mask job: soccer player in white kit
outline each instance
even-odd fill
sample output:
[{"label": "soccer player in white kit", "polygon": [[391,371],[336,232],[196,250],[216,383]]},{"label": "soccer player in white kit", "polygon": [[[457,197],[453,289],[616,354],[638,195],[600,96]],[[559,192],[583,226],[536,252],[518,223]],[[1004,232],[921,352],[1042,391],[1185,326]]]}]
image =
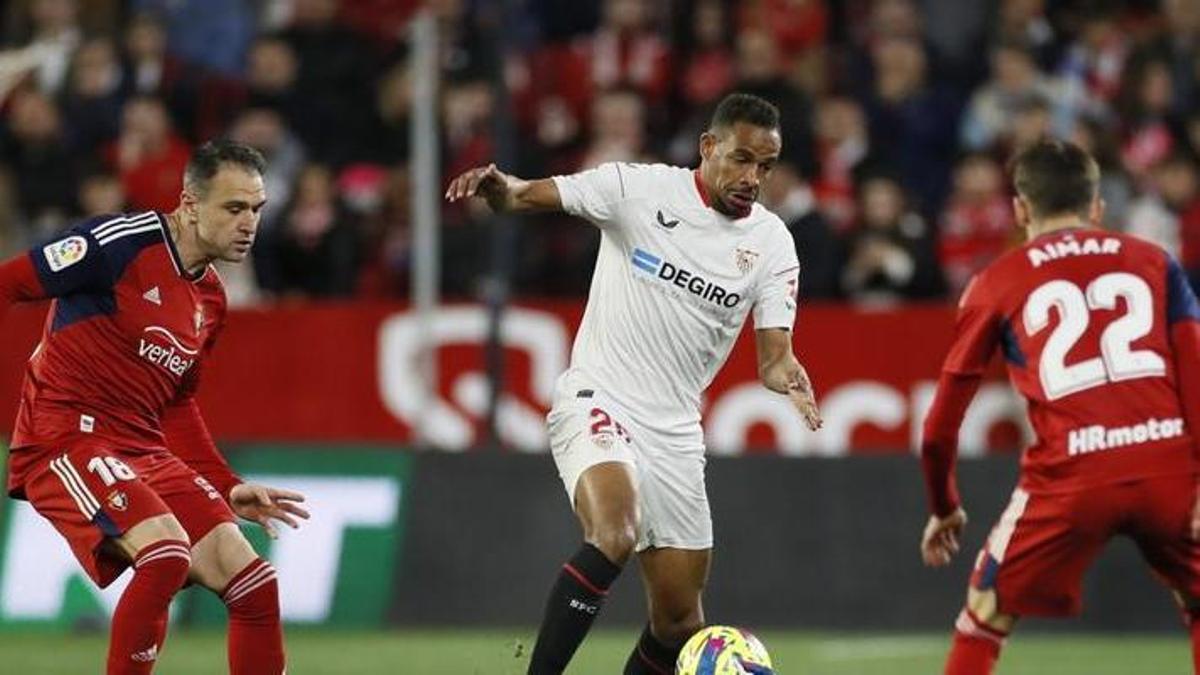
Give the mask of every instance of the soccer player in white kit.
[{"label": "soccer player in white kit", "polygon": [[789,396],[811,430],[822,424],[807,374],[793,354],[791,332],[795,317],[799,270],[793,239],[781,219],[755,202],[781,151],[779,113],[773,104],[754,96],[733,93],[721,102],[700,141],[701,165],[697,170],[654,164],[609,163],[569,176],[527,181],[502,173],[493,165],[472,169],[452,181],[445,196],[451,201],[480,195],[496,213],[560,210],[593,222],[603,233],[586,310],[574,344],[570,368],[559,378],[547,424],[554,461],[583,528],[584,544],[563,567],[551,592],[528,672],[533,675],[563,672],[593,622],[611,585],[632,553],[637,552],[647,593],[651,620],[625,666],[625,674],[672,673],[682,643],[704,625],[701,597],[710,565],[713,534],[704,480],[704,441],[700,421],[701,394],[724,363],[749,313],[753,312],[760,379],[768,389]]}]

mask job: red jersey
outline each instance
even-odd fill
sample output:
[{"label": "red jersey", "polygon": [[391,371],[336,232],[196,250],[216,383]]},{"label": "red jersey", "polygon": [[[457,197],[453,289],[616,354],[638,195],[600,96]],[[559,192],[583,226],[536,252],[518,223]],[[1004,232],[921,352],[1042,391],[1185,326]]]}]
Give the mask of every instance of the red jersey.
[{"label": "red jersey", "polygon": [[1028,413],[1036,438],[1021,460],[1021,488],[1031,493],[1066,492],[1123,481],[1196,470],[1194,424],[1200,422],[1200,400],[1194,375],[1200,368],[1200,307],[1179,264],[1158,246],[1127,235],[1092,229],[1068,229],[1047,233],[1002,256],[973,279],[961,300],[954,343],[946,359],[935,403],[927,419],[922,450],[932,510],[943,516],[959,505],[953,478],[955,442],[961,418],[993,353],[1002,352],[1012,384],[1028,400]]},{"label": "red jersey", "polygon": [[[53,297],[41,340],[28,363],[13,438],[8,490],[15,496],[22,495],[22,452],[85,433],[127,450],[152,452],[170,449],[223,490],[238,482],[212,444],[192,398],[197,382],[202,358],[209,352],[225,318],[226,302],[221,281],[211,265],[194,277],[185,273],[162,215],[150,211],[131,215],[101,217],[85,221],[48,244],[0,266],[0,311],[7,302]],[[180,442],[168,442],[173,431]]]}]

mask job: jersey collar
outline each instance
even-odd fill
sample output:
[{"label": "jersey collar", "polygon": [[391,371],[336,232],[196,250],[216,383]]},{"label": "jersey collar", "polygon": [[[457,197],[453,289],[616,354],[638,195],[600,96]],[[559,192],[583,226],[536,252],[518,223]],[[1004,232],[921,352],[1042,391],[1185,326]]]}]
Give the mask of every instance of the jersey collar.
[{"label": "jersey collar", "polygon": [[159,221],[161,233],[173,264],[180,277],[186,280],[194,282],[197,281],[204,276],[207,266],[194,274],[188,274],[184,268],[183,263],[172,238],[164,216],[155,210],[155,215]]}]

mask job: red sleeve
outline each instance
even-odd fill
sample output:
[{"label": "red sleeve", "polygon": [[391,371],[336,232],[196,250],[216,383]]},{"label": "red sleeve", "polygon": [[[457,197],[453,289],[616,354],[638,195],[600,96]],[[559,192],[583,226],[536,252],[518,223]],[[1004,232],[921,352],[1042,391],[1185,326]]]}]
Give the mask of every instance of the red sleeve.
[{"label": "red sleeve", "polygon": [[957,315],[954,341],[945,360],[942,371],[948,373],[981,375],[987,366],[999,344],[1001,325],[988,298],[988,290],[978,275],[964,291]]},{"label": "red sleeve", "polygon": [[1177,373],[1177,380],[1186,424],[1193,439],[1193,453],[1200,460],[1200,322],[1194,320],[1177,322],[1171,329],[1171,337],[1175,354]]},{"label": "red sleeve", "polygon": [[243,481],[230,467],[217,448],[208,430],[195,400],[188,396],[167,407],[162,416],[162,428],[167,440],[168,449],[206,479],[227,499],[232,488]]},{"label": "red sleeve", "polygon": [[1167,257],[1167,313],[1170,339],[1175,359],[1177,383],[1185,421],[1193,440],[1193,454],[1200,459],[1200,305],[1181,267],[1174,258]]},{"label": "red sleeve", "polygon": [[959,507],[960,503],[955,474],[958,432],[966,410],[980,385],[981,379],[980,375],[959,375],[951,373],[942,373],[935,396],[924,424],[921,447],[921,458],[929,507],[932,513],[940,517],[947,516]]},{"label": "red sleeve", "polygon": [[952,513],[960,504],[955,475],[958,432],[965,413],[979,386],[982,375],[998,346],[1001,326],[989,301],[985,285],[977,275],[964,291],[956,320],[955,338],[943,365],[943,370],[934,399],[924,424],[921,448],[921,458],[930,510],[941,518]]},{"label": "red sleeve", "polygon": [[32,260],[29,255],[20,255],[0,264],[0,317],[4,314],[10,305],[17,302],[43,299],[47,296]]}]

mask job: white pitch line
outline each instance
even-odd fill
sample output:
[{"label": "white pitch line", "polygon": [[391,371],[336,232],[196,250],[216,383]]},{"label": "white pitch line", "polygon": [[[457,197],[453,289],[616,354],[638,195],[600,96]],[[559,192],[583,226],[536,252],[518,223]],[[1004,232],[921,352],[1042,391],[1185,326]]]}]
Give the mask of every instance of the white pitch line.
[{"label": "white pitch line", "polygon": [[947,646],[943,640],[904,638],[896,638],[853,639],[835,640],[819,644],[815,649],[815,655],[818,660],[831,662],[881,660],[888,659],[921,657],[938,654],[946,650]]}]

